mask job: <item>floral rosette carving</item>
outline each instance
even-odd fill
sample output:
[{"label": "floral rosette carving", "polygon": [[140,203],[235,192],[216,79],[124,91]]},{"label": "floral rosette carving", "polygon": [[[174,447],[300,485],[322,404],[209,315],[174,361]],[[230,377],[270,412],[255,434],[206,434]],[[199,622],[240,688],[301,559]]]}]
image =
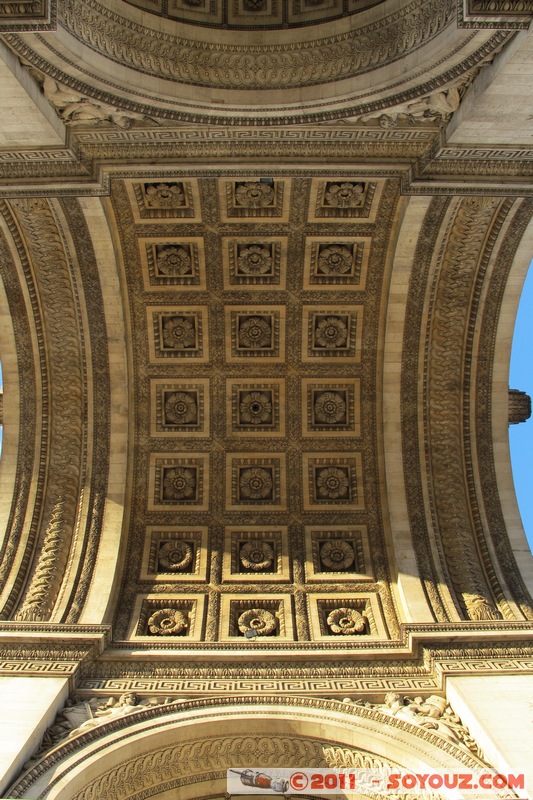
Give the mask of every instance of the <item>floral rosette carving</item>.
[{"label": "floral rosette carving", "polygon": [[333,634],[340,635],[354,635],[366,633],[366,620],[364,616],[355,609],[351,608],[342,607],[333,610],[328,615],[327,620],[327,624]]},{"label": "floral rosette carving", "polygon": [[338,317],[329,317],[319,321],[315,330],[315,340],[318,345],[327,348],[336,348],[345,346],[348,338],[348,329],[344,321]]},{"label": "floral rosette carving", "polygon": [[272,566],[274,559],[274,549],[266,542],[258,540],[247,542],[241,547],[239,555],[240,561],[243,567],[255,571],[259,571],[264,570]]},{"label": "floral rosette carving", "polygon": [[176,467],[166,471],[163,484],[165,499],[178,500],[187,499],[193,497],[196,491],[196,470],[191,469],[184,467]]},{"label": "floral rosette carving", "polygon": [[240,496],[247,499],[258,500],[262,500],[270,497],[273,489],[273,483],[271,471],[260,467],[255,467],[242,470],[239,481],[240,492]]},{"label": "floral rosette carving", "polygon": [[259,636],[268,636],[276,633],[276,618],[272,613],[265,609],[254,608],[246,611],[240,615],[237,622],[239,630],[242,634],[253,629]]},{"label": "floral rosette carving", "polygon": [[329,190],[325,195],[325,204],[337,208],[343,208],[358,207],[363,204],[364,189],[363,184],[344,182],[340,184],[334,184],[330,186]]},{"label": "floral rosette carving", "polygon": [[163,341],[166,346],[173,349],[184,349],[190,347],[194,347],[196,343],[196,339],[195,328],[192,321],[184,317],[175,317],[166,321],[163,327]]},{"label": "floral rosette carving", "polygon": [[264,208],[272,205],[274,201],[274,189],[269,184],[260,182],[249,182],[237,186],[235,193],[236,202],[240,206],[248,208]]},{"label": "floral rosette carving", "polygon": [[320,558],[323,564],[330,569],[337,571],[346,571],[353,565],[355,558],[355,554],[352,546],[347,542],[337,539],[332,539],[325,542],[320,549]]},{"label": "floral rosette carving", "polygon": [[239,408],[241,423],[258,424],[269,422],[271,418],[272,406],[270,399],[265,393],[253,391],[242,397]]},{"label": "floral rosette carving", "polygon": [[339,245],[332,245],[323,249],[320,253],[318,259],[318,267],[320,272],[327,275],[335,275],[344,274],[350,271],[352,266],[352,253],[347,247]]},{"label": "floral rosette carving", "polygon": [[239,272],[246,275],[255,276],[269,274],[272,270],[272,264],[273,260],[270,253],[269,249],[260,245],[251,245],[241,250],[237,262]]},{"label": "floral rosette carving", "polygon": [[179,635],[184,633],[187,628],[187,621],[185,615],[180,611],[173,608],[164,608],[156,611],[151,615],[148,621],[148,630],[151,635]]},{"label": "floral rosette carving", "polygon": [[345,470],[337,467],[326,467],[318,472],[316,480],[316,484],[319,496],[323,498],[334,499],[345,497],[348,495],[349,487],[349,481]]},{"label": "floral rosette carving", "polygon": [[156,259],[156,264],[160,273],[167,276],[180,276],[191,272],[192,261],[189,253],[184,247],[163,247],[158,253]]},{"label": "floral rosette carving", "polygon": [[176,392],[169,395],[165,402],[165,415],[166,421],[176,424],[188,424],[196,421],[197,417],[197,405],[193,395],[185,392]]},{"label": "floral rosette carving", "polygon": [[166,184],[162,183],[160,184],[147,186],[145,190],[145,196],[147,205],[151,208],[166,209],[183,207],[185,198],[180,186],[176,184]]},{"label": "floral rosette carving", "polygon": [[346,405],[344,398],[337,392],[328,391],[320,395],[315,402],[314,408],[316,421],[327,424],[335,424],[343,421],[345,417]]},{"label": "floral rosette carving", "polygon": [[267,321],[261,317],[247,317],[241,324],[239,328],[239,344],[243,347],[253,349],[266,347],[270,347],[271,343],[272,331],[271,327]]},{"label": "floral rosette carving", "polygon": [[159,550],[158,559],[160,564],[163,569],[173,572],[183,571],[189,567],[193,560],[193,547],[187,542],[180,540],[175,540],[164,544]]}]

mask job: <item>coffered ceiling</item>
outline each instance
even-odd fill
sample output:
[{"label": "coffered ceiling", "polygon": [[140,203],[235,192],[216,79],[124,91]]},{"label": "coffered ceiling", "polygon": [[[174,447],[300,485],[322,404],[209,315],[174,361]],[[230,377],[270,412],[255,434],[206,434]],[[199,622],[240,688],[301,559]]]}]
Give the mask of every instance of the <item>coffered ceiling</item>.
[{"label": "coffered ceiling", "polygon": [[[397,629],[380,503],[376,418],[378,411],[376,368],[383,345],[381,297],[387,270],[387,245],[399,198],[397,182],[359,175],[324,174],[319,177],[188,177],[175,182],[148,175],[140,181],[113,182],[110,204],[118,233],[131,322],[135,396],[135,465],[132,522],[128,536],[128,570],[117,625],[120,636],[149,637],[156,608],[177,608],[188,622],[179,633],[196,639],[225,640],[242,636],[243,619],[256,608],[277,622],[275,634],[283,640],[317,640],[361,634],[380,638]],[[337,627],[330,616],[340,608],[347,621]]]},{"label": "coffered ceiling", "polygon": [[349,653],[409,649],[407,626],[522,625],[533,617],[530,597],[518,569],[509,467],[506,451],[508,351],[516,302],[532,240],[531,153],[524,126],[500,148],[491,117],[491,146],[459,139],[479,93],[489,84],[503,93],[516,64],[528,63],[526,15],[448,2],[286,5],[158,4],[70,0],[41,7],[32,25],[3,18],[2,54],[18,85],[22,121],[24,91],[37,130],[40,114],[47,139],[1,149],[2,354],[6,388],[1,508],[6,524],[0,568],[1,615],[18,622],[113,623],[113,638],[124,648],[233,652],[253,639],[260,653],[278,649]]}]

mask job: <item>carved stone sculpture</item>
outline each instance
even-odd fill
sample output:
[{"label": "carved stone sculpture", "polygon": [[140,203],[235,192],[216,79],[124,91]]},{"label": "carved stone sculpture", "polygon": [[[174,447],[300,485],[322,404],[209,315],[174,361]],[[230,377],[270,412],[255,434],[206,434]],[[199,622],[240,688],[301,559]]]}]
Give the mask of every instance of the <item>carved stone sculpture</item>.
[{"label": "carved stone sculpture", "polygon": [[238,627],[241,632],[254,631],[260,636],[269,636],[275,634],[276,630],[276,618],[271,612],[265,609],[255,608],[246,611],[239,616],[238,621]]}]

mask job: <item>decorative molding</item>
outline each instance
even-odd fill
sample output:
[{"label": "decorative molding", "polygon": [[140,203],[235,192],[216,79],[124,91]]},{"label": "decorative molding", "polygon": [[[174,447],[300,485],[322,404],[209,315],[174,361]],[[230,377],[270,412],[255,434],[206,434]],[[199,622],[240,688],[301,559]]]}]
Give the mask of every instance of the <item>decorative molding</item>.
[{"label": "decorative molding", "polygon": [[111,626],[72,625],[68,624],[58,625],[30,622],[0,622],[0,647],[3,655],[0,661],[0,675],[8,676],[13,674],[30,676],[37,675],[50,676],[61,675],[70,677],[72,687],[76,686],[78,680],[111,642]]},{"label": "decorative molding", "polygon": [[[178,37],[145,28],[112,12],[95,0],[65,0],[59,7],[60,22],[74,37],[105,57],[141,72],[186,84],[260,90],[310,86],[359,75],[402,58],[437,37],[456,17],[454,0],[417,0],[384,19],[346,33],[296,44],[262,46],[213,44]],[[259,75],[250,65],[256,58],[260,67]]]},{"label": "decorative molding", "polygon": [[[20,407],[18,420],[24,420],[24,436],[19,439],[12,503],[8,518],[4,520],[5,532],[0,549],[0,587],[4,590],[12,580],[13,589],[0,611],[1,618],[6,619],[11,615],[27,575],[28,559],[20,556],[27,548],[31,549],[36,533],[36,524],[31,524],[31,510],[28,506],[33,489],[42,489],[45,474],[46,444],[43,440],[36,442],[36,434],[38,429],[37,404],[37,372],[40,372],[42,407],[46,410],[48,399],[48,377],[45,367],[45,359],[41,312],[27,256],[18,227],[7,204],[1,201],[0,212],[10,234],[0,230],[0,274],[11,315],[11,321],[17,353]],[[13,245],[16,255],[11,251]],[[18,269],[15,258],[19,260]]]},{"label": "decorative molding", "polygon": [[[0,153],[0,191],[4,197],[29,197],[34,195],[36,181],[45,196],[71,196],[109,194],[111,177],[133,178],[141,172],[139,168],[127,166],[132,161],[171,159],[180,166],[172,168],[175,176],[198,175],[200,168],[191,174],[189,163],[192,159],[219,163],[232,156],[243,163],[270,162],[269,173],[280,174],[280,158],[290,160],[293,166],[281,173],[286,176],[324,172],[306,163],[300,168],[294,166],[300,160],[332,161],[343,160],[358,162],[368,159],[379,162],[379,169],[374,169],[373,175],[400,176],[403,194],[432,196],[462,194],[517,196],[530,196],[533,192],[533,149],[526,147],[447,146],[442,140],[432,147],[437,133],[435,129],[427,130],[400,128],[386,129],[340,125],[313,128],[219,128],[131,130],[76,132],[70,138],[73,149],[7,150]],[[264,171],[245,166],[246,175],[262,176]],[[236,170],[221,167],[216,174],[235,174]],[[200,169],[204,175],[214,174],[212,166]],[[159,172],[162,177],[168,177],[169,170]]]},{"label": "decorative molding", "polygon": [[262,0],[171,0],[165,4],[162,0],[129,0],[130,4],[165,19],[219,28],[224,19],[231,29],[255,30],[265,26],[269,30],[280,28],[283,23],[288,27],[295,27],[312,23],[320,24],[330,20],[357,14],[379,4],[382,0],[353,0],[344,8],[343,3],[338,0],[310,0],[306,2],[302,0]]},{"label": "decorative molding", "polygon": [[57,0],[0,0],[0,34],[15,31],[51,31],[56,29]]},{"label": "decorative molding", "polygon": [[480,248],[490,231],[500,204],[499,199],[472,198],[460,202],[454,210],[438,257],[427,326],[427,348],[425,360],[428,375],[424,405],[427,409],[425,422],[429,463],[429,480],[435,530],[441,544],[445,561],[443,565],[468,617],[472,619],[495,619],[499,617],[476,554],[475,537],[471,525],[464,467],[464,436],[462,382],[458,371],[464,363],[465,332],[469,319],[471,298],[480,259]]},{"label": "decorative molding", "polygon": [[81,326],[77,293],[63,239],[56,217],[47,199],[12,200],[11,207],[22,232],[31,260],[43,311],[43,323],[50,373],[50,396],[53,412],[50,418],[49,477],[43,502],[39,536],[29,579],[17,618],[24,620],[49,620],[60,589],[78,521],[78,505],[85,474],[84,462],[86,413],[84,380],[85,366],[81,340]]},{"label": "decorative molding", "polygon": [[533,0],[458,0],[458,27],[465,28],[505,30],[528,29],[533,18]]},{"label": "decorative molding", "polygon": [[[92,740],[110,729],[109,723],[124,728],[157,714],[175,713],[188,705],[187,701],[177,700],[172,696],[162,697],[142,697],[128,690],[117,698],[99,696],[85,697],[75,696],[69,700],[46,731],[40,746],[31,759],[23,766],[26,771],[35,767],[50,751],[66,741],[85,734],[90,730]],[[344,698],[342,712],[350,711],[352,707],[379,712],[391,720],[380,720],[387,725],[392,720],[406,722],[465,748],[481,761],[486,761],[477,743],[446,701],[437,695],[431,695],[425,699],[418,697],[413,699],[396,692],[388,692],[383,703],[371,703],[363,699]],[[323,756],[328,766],[338,769],[384,766],[386,762],[366,752],[335,746],[322,747]],[[307,705],[312,709],[316,704],[316,698],[311,698]],[[240,704],[246,703],[245,698],[241,697],[232,700]],[[379,718],[379,714],[373,714],[373,718]],[[210,767],[206,764],[201,764],[205,769]]]},{"label": "decorative molding", "polygon": [[[254,716],[253,724],[248,725],[246,737],[227,734],[185,740],[158,752],[157,770],[153,770],[153,753],[137,755],[97,776],[75,796],[75,800],[88,800],[113,793],[118,798],[128,797],[131,793],[145,791],[156,783],[165,790],[194,782],[194,775],[212,779],[225,777],[225,771],[218,771],[222,755],[227,763],[236,753],[243,763],[253,764],[260,751],[262,768],[277,765],[282,757],[283,763],[301,767],[340,764],[344,766],[378,766],[391,763],[368,751],[345,748],[337,741],[294,734],[289,737],[267,734],[258,720],[256,706],[269,707],[269,716],[275,719],[290,706],[293,716],[318,712],[323,722],[338,725],[344,715],[353,727],[373,729],[378,725],[384,736],[426,746],[444,751],[460,765],[472,769],[490,766],[483,758],[476,743],[445,700],[435,695],[410,699],[399,693],[389,694],[383,704],[350,701],[342,703],[321,698],[294,697],[289,699],[271,695],[185,701],[177,705],[163,698],[156,699],[157,705],[139,707],[139,697],[129,692],[117,701],[111,698],[101,712],[107,720],[95,726],[92,719],[85,733],[82,724],[77,735],[54,749],[29,768],[10,790],[11,797],[22,797],[39,778],[53,768],[47,787],[48,791],[61,779],[62,763],[67,764],[69,758],[84,759],[82,748],[111,733],[115,734],[113,748],[125,743],[136,732],[129,727],[142,723],[146,732],[164,727],[166,716],[195,711],[197,719],[214,719],[218,715],[227,720],[235,706],[244,714]],[[75,732],[69,720],[62,730]],[[58,732],[52,727],[50,738],[52,742]],[[62,727],[61,714],[55,726]]]}]

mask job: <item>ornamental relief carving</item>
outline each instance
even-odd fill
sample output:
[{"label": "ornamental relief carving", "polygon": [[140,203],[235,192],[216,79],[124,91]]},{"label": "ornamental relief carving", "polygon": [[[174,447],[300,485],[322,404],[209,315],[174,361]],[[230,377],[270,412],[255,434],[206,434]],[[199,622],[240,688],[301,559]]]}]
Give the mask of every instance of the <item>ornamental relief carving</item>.
[{"label": "ornamental relief carving", "polygon": [[[222,88],[253,88],[264,89],[317,84],[349,77],[389,63],[429,42],[456,19],[456,9],[453,0],[418,0],[383,20],[346,34],[295,45],[269,46],[258,48],[244,46],[208,45],[147,30],[107,10],[95,0],[68,0],[60,4],[59,13],[61,24],[75,37],[108,58],[156,76],[187,83],[218,86]],[[259,70],[254,69],[253,61],[257,58]]]},{"label": "ornamental relief carving", "polygon": [[[256,757],[260,751],[263,766],[284,764],[299,766],[328,766],[335,769],[380,768],[394,763],[367,750],[359,750],[325,738],[320,740],[294,735],[288,738],[277,735],[258,734],[257,725],[251,728],[246,737],[226,735],[184,742],[159,752],[157,776],[152,774],[153,754],[139,756],[96,778],[92,786],[103,792],[104,783],[115,770],[120,770],[121,780],[116,783],[114,793],[127,785],[129,792],[134,784],[137,789],[149,786],[154,779],[168,780],[172,774],[190,776],[204,773],[238,756],[242,759]],[[383,733],[407,738],[416,737],[431,743],[438,750],[442,748],[461,765],[476,768],[489,766],[473,737],[444,699],[438,695],[408,697],[397,692],[389,692],[381,704],[354,698],[344,698],[343,703],[315,698],[292,697],[289,701],[297,718],[299,710],[307,714],[316,708],[328,721],[328,712],[345,711],[346,719],[359,726],[369,723],[383,725]],[[18,796],[52,765],[61,771],[61,762],[69,751],[62,751],[58,746],[82,734],[91,742],[108,731],[117,731],[141,720],[164,721],[165,717],[180,710],[201,709],[208,712],[217,701],[179,700],[177,706],[173,697],[140,695],[133,692],[126,692],[118,697],[72,697],[45,733],[42,744],[25,768],[29,770],[14,787],[14,797]],[[288,701],[270,697],[252,699],[240,696],[235,701],[249,713],[254,713],[253,703],[283,704]],[[58,748],[51,761],[38,763],[53,748]],[[89,786],[76,797],[87,797]],[[139,763],[146,763],[140,770]]]},{"label": "ornamental relief carving", "polygon": [[34,265],[37,289],[42,307],[44,336],[46,342],[50,384],[50,402],[53,412],[50,416],[50,445],[47,457],[52,468],[42,503],[42,518],[33,556],[33,562],[21,606],[15,617],[22,620],[48,620],[53,610],[67,566],[74,531],[77,523],[78,503],[84,475],[84,431],[86,423],[84,404],[84,383],[86,379],[77,287],[73,275],[60,224],[53,208],[47,200],[37,198],[30,200],[13,200],[11,206]]},{"label": "ornamental relief carving", "polygon": [[445,558],[443,566],[447,571],[467,617],[472,620],[493,620],[501,618],[485,575],[484,568],[477,556],[476,533],[472,525],[464,462],[464,443],[463,400],[458,391],[457,365],[462,364],[465,357],[464,346],[465,331],[469,322],[469,305],[478,272],[485,265],[479,249],[483,242],[489,253],[494,240],[490,235],[492,228],[501,224],[498,218],[499,200],[490,198],[467,198],[457,205],[451,220],[447,238],[439,255],[439,270],[435,277],[435,293],[428,323],[431,331],[428,348],[428,361],[431,378],[427,385],[427,396],[430,412],[426,421],[432,476],[432,497],[435,505],[438,530]]},{"label": "ornamental relief carving", "polygon": [[[378,319],[375,287],[379,285],[386,242],[383,226],[391,217],[394,187],[379,177],[365,183],[375,186],[367,215],[355,234],[351,217],[329,217],[323,237],[317,237],[316,198],[320,183],[336,196],[335,186],[365,184],[358,174],[327,172],[313,187],[313,177],[276,177],[262,189],[260,180],[185,175],[175,181],[166,170],[111,185],[135,312],[136,381],[139,388],[137,424],[143,447],[137,475],[139,489],[134,498],[137,525],[131,529],[131,577],[116,623],[120,638],[137,637],[134,607],[140,595],[139,575],[169,598],[179,585],[180,596],[207,593],[202,641],[238,646],[240,614],[261,609],[281,620],[275,634],[261,635],[257,646],[265,649],[279,643],[314,641],[309,629],[308,590],[329,591],[328,599],[338,599],[328,612],[349,607],[348,616],[356,618],[349,601],[356,599],[351,588],[381,597],[367,614],[365,600],[353,608],[368,621],[369,636],[391,638],[395,613],[388,596],[373,478],[375,467],[370,428],[363,427],[370,414],[360,400],[375,378],[371,362],[361,359],[361,336],[371,337]],[[203,239],[203,278],[210,294],[198,294],[198,288],[179,287],[176,305],[154,305],[159,298],[147,292],[145,248],[194,245],[192,234]],[[304,286],[305,263],[296,254],[311,236],[330,263],[319,272],[327,283],[345,275],[359,282],[365,267],[367,294],[343,295],[344,282],[323,301],[312,288]],[[206,221],[203,230],[176,216],[186,192],[164,192],[173,207],[156,211],[171,213],[164,228],[158,218],[143,218],[138,192],[127,190],[132,186],[156,187],[163,185],[197,186],[192,199],[195,218]],[[316,575],[307,587],[304,522],[323,532],[319,547],[326,545]],[[345,569],[336,547],[326,543],[330,533],[343,525],[352,561]],[[350,635],[363,642],[367,634],[333,634],[324,620],[324,635],[316,624],[319,641],[342,648],[350,645]],[[203,528],[208,571],[196,566],[198,545],[191,532]],[[187,648],[188,633],[156,636],[162,647]],[[227,218],[231,207],[257,213],[273,209],[288,221],[266,216]],[[356,192],[338,205],[339,211],[366,208],[369,191],[363,201]],[[350,269],[336,263],[336,247],[350,249]],[[283,589],[283,612],[264,604]],[[180,545],[170,533],[179,511]],[[192,561],[181,567],[188,545],[194,550]],[[286,586],[292,582],[299,587],[293,597]],[[167,550],[172,554],[172,568],[164,561]],[[174,608],[165,601],[154,612]],[[248,606],[229,605],[249,598]],[[252,199],[238,189],[253,189]],[[363,304],[373,310],[366,319]],[[337,570],[324,566],[334,559]],[[366,547],[372,536],[373,554]],[[379,208],[380,225],[374,227]],[[261,299],[253,287],[261,286]]]}]

